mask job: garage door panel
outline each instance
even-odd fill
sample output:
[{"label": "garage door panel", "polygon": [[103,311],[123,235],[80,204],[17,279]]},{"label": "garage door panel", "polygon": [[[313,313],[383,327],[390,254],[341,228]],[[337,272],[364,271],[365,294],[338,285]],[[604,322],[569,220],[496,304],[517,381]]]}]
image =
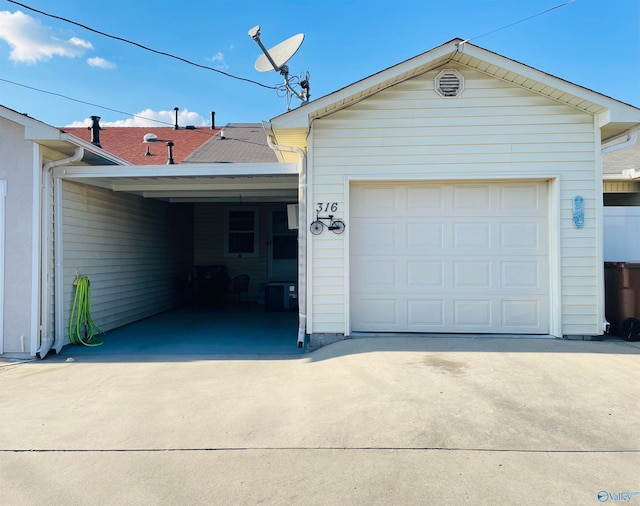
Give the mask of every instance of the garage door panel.
[{"label": "garage door panel", "polygon": [[452,224],[453,238],[453,247],[457,249],[469,248],[478,249],[489,249],[491,246],[491,224],[476,221],[474,222],[457,222]]},{"label": "garage door panel", "polygon": [[[356,185],[352,188],[351,251],[351,322],[353,331],[425,332],[548,333],[549,264],[546,184],[541,182],[497,183],[394,183],[396,187],[372,185]],[[386,204],[383,210],[374,204],[379,198]],[[369,208],[357,207],[364,202]]]},{"label": "garage door panel", "polygon": [[367,220],[362,220],[358,221],[354,220],[352,223],[353,227],[353,231],[351,231],[353,248],[355,253],[361,252],[374,251],[384,248],[395,248],[397,245],[397,236],[396,231],[398,225],[391,223],[377,223]]},{"label": "garage door panel", "polygon": [[390,260],[367,260],[356,263],[352,268],[353,283],[357,286],[363,287],[364,291],[374,289],[395,290],[398,285],[398,265],[396,261]]},{"label": "garage door panel", "polygon": [[490,261],[461,261],[453,263],[454,275],[454,288],[458,289],[463,288],[472,287],[477,288],[490,289],[492,285],[491,278],[492,265]]},{"label": "garage door panel", "polygon": [[538,300],[504,300],[502,303],[502,326],[525,331],[531,330],[535,331],[539,327],[540,323],[542,309]]},{"label": "garage door panel", "polygon": [[414,288],[445,288],[445,269],[443,261],[433,261],[411,260],[407,262],[407,277],[408,275],[407,285]]},{"label": "garage door panel", "polygon": [[489,210],[491,205],[490,192],[490,188],[485,185],[457,185],[453,187],[453,208],[457,210],[459,215],[460,213],[466,211],[473,215],[480,210]]},{"label": "garage door panel", "polygon": [[432,253],[434,249],[442,249],[444,245],[443,226],[441,223],[408,223],[406,227],[406,235],[407,241],[406,248],[409,253],[415,250],[419,250]]},{"label": "garage door panel", "polygon": [[415,188],[406,188],[405,206],[408,216],[417,215],[421,215],[420,211],[427,209],[431,211],[436,210],[441,210],[443,206],[443,188],[438,186],[433,187]]},{"label": "garage door panel", "polygon": [[445,306],[443,300],[438,300],[421,299],[417,300],[407,300],[408,329],[416,329],[420,331],[425,328],[430,328],[434,331],[442,330],[445,324]]},{"label": "garage door panel", "polygon": [[500,208],[513,213],[520,211],[528,214],[534,211],[542,214],[546,214],[546,199],[541,197],[539,185],[535,183],[530,184],[513,184],[500,186]]},{"label": "garage door panel", "polygon": [[[351,302],[354,310],[353,324],[358,326],[363,330],[394,331],[400,323],[398,311],[400,301],[395,298],[371,298],[361,297]],[[357,315],[373,315],[366,318],[361,318]]]},{"label": "garage door panel", "polygon": [[521,249],[528,250],[541,248],[540,224],[535,222],[529,222],[522,221],[511,223],[500,223],[500,245],[502,248]]},{"label": "garage door panel", "polygon": [[[512,300],[480,298],[460,298],[452,300],[434,299],[408,299],[404,296],[380,298],[361,298],[354,302],[354,312],[353,323],[360,331],[401,332],[434,332],[527,333],[541,333],[539,329],[544,316],[545,309],[538,300]],[[376,316],[364,320],[360,315],[368,313]],[[406,319],[406,325],[400,331],[397,326]]]},{"label": "garage door panel", "polygon": [[501,262],[501,269],[500,286],[503,288],[521,288],[536,289],[542,287],[541,271],[539,262],[533,260],[531,261],[507,261]]},{"label": "garage door panel", "polygon": [[371,216],[372,211],[378,213],[381,209],[387,212],[395,210],[396,206],[396,191],[394,187],[380,187],[378,188],[370,188],[370,191],[356,194],[352,200],[352,208],[360,212],[354,214],[354,218],[361,216],[366,217]]},{"label": "garage door panel", "polygon": [[487,329],[491,328],[492,317],[491,319],[492,300],[487,299],[483,300],[453,300],[453,326],[458,328],[467,327],[471,327],[479,329]]}]

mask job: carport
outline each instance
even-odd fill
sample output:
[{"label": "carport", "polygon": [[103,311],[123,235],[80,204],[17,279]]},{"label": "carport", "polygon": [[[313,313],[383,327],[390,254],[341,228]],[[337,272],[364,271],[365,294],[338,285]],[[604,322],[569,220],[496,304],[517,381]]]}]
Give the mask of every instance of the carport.
[{"label": "carport", "polygon": [[[138,353],[145,350],[164,354],[251,353],[286,353],[287,348],[297,353],[297,308],[292,305],[265,311],[270,284],[296,283],[298,262],[297,231],[289,228],[287,212],[298,202],[300,163],[192,163],[177,165],[129,166],[70,166],[54,168],[52,189],[44,206],[52,209],[50,228],[61,241],[49,240],[45,264],[63,275],[43,278],[43,314],[49,314],[49,331],[56,336],[53,347],[59,354],[68,342],[68,326],[74,293],[74,280],[79,276],[89,276],[93,292],[92,316],[111,342],[94,349],[73,349],[73,353]],[[224,266],[230,280],[241,273],[251,275],[250,289],[239,302],[214,304],[203,295],[203,271]]]}]

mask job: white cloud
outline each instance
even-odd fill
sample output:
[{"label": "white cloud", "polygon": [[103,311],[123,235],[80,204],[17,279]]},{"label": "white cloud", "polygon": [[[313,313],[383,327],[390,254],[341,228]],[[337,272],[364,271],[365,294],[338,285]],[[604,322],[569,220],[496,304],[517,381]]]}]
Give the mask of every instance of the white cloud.
[{"label": "white cloud", "polygon": [[90,66],[105,69],[116,69],[116,64],[100,57],[87,58],[87,62]]},{"label": "white cloud", "polygon": [[216,68],[226,70],[229,68],[225,61],[225,57],[223,53],[222,52],[218,52],[212,57],[208,59],[213,62],[218,64]]},{"label": "white cloud", "polygon": [[40,61],[46,61],[55,56],[60,56],[73,58],[82,56],[88,50],[93,49],[92,43],[76,37],[65,40],[58,38],[50,27],[44,26],[37,20],[19,11],[12,13],[8,11],[0,11],[0,39],[5,40],[12,49],[9,58],[13,61],[34,64]]},{"label": "white cloud", "polygon": [[[104,127],[153,127],[172,126],[175,122],[175,110],[159,111],[155,111],[147,109],[137,113],[134,117],[122,120],[111,121],[111,122],[106,121],[99,124]],[[206,119],[199,114],[185,109],[181,109],[178,114],[178,122],[180,126],[192,125],[197,126],[207,126]],[[92,122],[90,118],[86,118],[83,120],[77,121],[65,126],[70,127],[87,127],[91,126]]]},{"label": "white cloud", "polygon": [[82,39],[76,37],[72,37],[67,41],[71,44],[87,49],[93,49],[93,47],[91,43]]}]

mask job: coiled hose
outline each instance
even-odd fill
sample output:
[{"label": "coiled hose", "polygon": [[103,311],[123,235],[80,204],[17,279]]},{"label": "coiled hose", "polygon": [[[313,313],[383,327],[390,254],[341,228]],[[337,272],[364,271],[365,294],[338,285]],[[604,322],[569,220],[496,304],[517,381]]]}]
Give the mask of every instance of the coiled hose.
[{"label": "coiled hose", "polygon": [[[95,323],[92,319],[90,313],[92,301],[92,293],[90,283],[88,276],[79,276],[76,282],[76,290],[72,309],[69,321],[69,338],[72,344],[81,344],[87,346],[98,346],[104,343],[101,337],[105,334]],[[81,334],[84,329],[84,338]]]}]

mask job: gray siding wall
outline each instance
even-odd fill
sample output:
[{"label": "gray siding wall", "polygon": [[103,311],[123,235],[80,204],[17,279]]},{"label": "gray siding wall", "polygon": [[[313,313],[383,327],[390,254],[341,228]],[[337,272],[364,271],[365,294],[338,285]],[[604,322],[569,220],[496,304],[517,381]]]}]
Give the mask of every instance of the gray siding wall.
[{"label": "gray siding wall", "polygon": [[189,204],[172,204],[65,181],[63,185],[64,265],[64,292],[65,328],[66,333],[74,292],[73,282],[77,273],[90,276],[93,293],[92,316],[97,325],[106,331],[171,308],[179,303],[185,281],[190,274],[193,263],[193,207]]},{"label": "gray siding wall", "polygon": [[[312,259],[312,316],[309,327],[313,333],[340,333],[345,331],[347,259],[345,254],[349,228],[347,178],[459,180],[464,178],[491,180],[510,178],[558,178],[558,217],[550,223],[551,234],[558,246],[558,251],[551,251],[551,259],[558,262],[560,273],[561,333],[567,335],[591,335],[602,333],[601,280],[602,273],[599,223],[601,219],[602,179],[599,155],[599,134],[596,130],[593,116],[480,72],[452,64],[447,68],[457,68],[465,78],[465,90],[459,98],[441,98],[434,90],[435,71],[395,86],[340,112],[314,122],[310,157],[312,193],[309,200],[310,211],[316,202],[337,202],[347,223],[347,233],[342,235],[327,234],[311,237]],[[584,197],[585,227],[577,230],[572,223],[572,198],[577,195]]]},{"label": "gray siding wall", "polygon": [[4,325],[4,354],[9,355],[19,355],[23,353],[22,340],[25,344],[25,353],[30,353],[30,343],[37,338],[32,336],[33,308],[32,292],[33,280],[33,187],[34,164],[38,162],[34,157],[35,150],[32,143],[25,140],[24,127],[10,121],[0,118],[0,151],[2,158],[0,165],[0,178],[7,181],[6,209],[5,218],[6,231],[5,238],[5,259],[4,272],[5,276]]}]

